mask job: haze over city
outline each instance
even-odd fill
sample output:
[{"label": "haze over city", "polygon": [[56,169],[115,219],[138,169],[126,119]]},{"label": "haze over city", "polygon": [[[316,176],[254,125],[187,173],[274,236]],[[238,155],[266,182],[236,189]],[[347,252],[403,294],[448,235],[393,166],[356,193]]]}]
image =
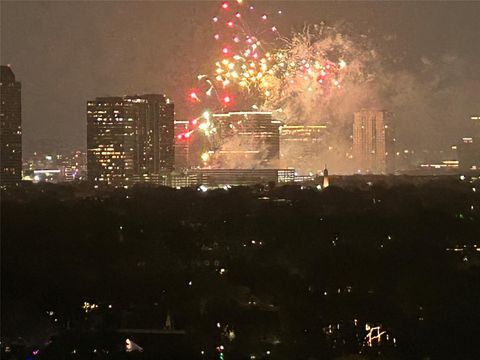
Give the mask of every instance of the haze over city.
[{"label": "haze over city", "polygon": [[[27,148],[34,138],[57,139],[83,148],[86,133],[85,100],[99,96],[164,92],[175,102],[178,119],[198,116],[186,100],[188,89],[195,87],[197,75],[210,71],[216,57],[215,51],[217,44],[211,39],[215,30],[210,19],[218,12],[216,2],[192,1],[154,2],[92,2],[87,5],[82,2],[2,2],[1,63],[12,65],[18,78],[22,80],[24,143]],[[478,65],[480,50],[476,45],[480,31],[478,27],[478,2],[365,2],[273,2],[258,2],[259,13],[283,9],[283,15],[274,21],[285,37],[294,30],[300,31],[305,24],[342,24],[347,34],[365,34],[372,43],[372,47],[389,66],[385,74],[395,82],[394,94],[383,94],[378,106],[395,112],[398,119],[398,137],[403,147],[448,147],[471,128],[467,117],[477,111],[480,73]]]},{"label": "haze over city", "polygon": [[373,1],[1,1],[0,104],[1,307],[0,358],[8,360],[370,360],[480,359],[477,336],[480,332],[480,82],[480,1]]}]

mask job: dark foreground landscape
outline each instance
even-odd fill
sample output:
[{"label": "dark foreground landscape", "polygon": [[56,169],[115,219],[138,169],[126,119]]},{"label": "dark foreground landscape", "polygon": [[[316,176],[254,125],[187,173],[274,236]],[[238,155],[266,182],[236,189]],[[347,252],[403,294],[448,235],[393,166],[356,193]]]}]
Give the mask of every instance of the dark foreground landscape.
[{"label": "dark foreground landscape", "polygon": [[264,186],[210,190],[137,187],[126,189],[94,189],[87,184],[65,185],[26,185],[2,194],[2,359],[371,359],[479,359],[480,355],[477,339],[480,332],[480,181],[474,177],[455,177],[394,180],[380,177],[369,184],[359,178],[332,180],[333,186],[321,191],[312,186]]}]

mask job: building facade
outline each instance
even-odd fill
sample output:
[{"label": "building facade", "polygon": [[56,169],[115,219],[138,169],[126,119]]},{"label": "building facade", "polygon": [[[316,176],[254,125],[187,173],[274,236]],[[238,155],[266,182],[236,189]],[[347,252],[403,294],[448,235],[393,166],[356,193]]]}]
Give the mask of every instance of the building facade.
[{"label": "building facade", "polygon": [[384,110],[362,110],[354,113],[353,132],[353,155],[356,166],[356,171],[361,173],[382,174],[394,173],[395,168],[394,164],[395,154],[395,141],[392,120],[392,114]]},{"label": "building facade", "polygon": [[189,168],[190,164],[190,143],[189,139],[181,135],[185,134],[189,129],[189,120],[175,120],[174,124],[175,128],[174,133],[175,131],[175,169],[185,169]]},{"label": "building facade", "polygon": [[87,163],[88,177],[90,181],[116,185],[128,184],[140,178],[154,178],[153,174],[172,170],[174,165],[174,105],[168,101],[164,95],[149,94],[138,96],[112,97],[101,97],[87,103]]},{"label": "building facade", "polygon": [[21,109],[21,83],[15,80],[15,76],[10,66],[2,66],[1,67],[0,92],[0,121],[1,127],[0,180],[0,186],[10,186],[20,183],[22,176],[22,132]]},{"label": "building facade", "polygon": [[319,160],[326,160],[321,156],[329,149],[326,141],[327,125],[310,125],[290,124],[288,125],[282,125],[280,129],[280,154],[282,161],[282,165],[289,167],[294,167],[302,173],[317,173],[323,164]]},{"label": "building facade", "polygon": [[189,174],[195,176],[198,185],[203,185],[209,187],[240,186],[250,186],[258,184],[279,183],[293,183],[295,180],[295,169],[199,169],[190,171]]},{"label": "building facade", "polygon": [[223,114],[213,114],[212,116],[221,144],[217,153],[221,167],[242,167],[269,166],[280,157],[280,134],[279,129],[282,122],[273,119],[271,112],[231,112]]}]

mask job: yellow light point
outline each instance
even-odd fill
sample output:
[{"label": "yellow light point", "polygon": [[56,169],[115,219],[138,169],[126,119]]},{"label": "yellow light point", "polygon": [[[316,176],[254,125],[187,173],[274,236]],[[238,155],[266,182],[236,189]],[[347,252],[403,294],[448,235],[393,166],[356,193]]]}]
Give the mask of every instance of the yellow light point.
[{"label": "yellow light point", "polygon": [[219,68],[217,68],[216,71],[217,74],[219,74],[223,73],[223,69]]},{"label": "yellow light point", "polygon": [[214,64],[218,67],[220,67],[221,66],[220,62],[217,62]]},{"label": "yellow light point", "polygon": [[261,79],[263,76],[263,75],[260,71],[256,76],[257,79]]},{"label": "yellow light point", "polygon": [[202,154],[201,157],[202,161],[207,162],[209,160],[210,154],[209,156],[208,152],[206,152]]},{"label": "yellow light point", "polygon": [[245,81],[242,81],[238,84],[242,87],[245,87],[247,85]]},{"label": "yellow light point", "polygon": [[222,76],[218,75],[216,77],[217,82],[218,81],[223,81],[223,80]]},{"label": "yellow light point", "polygon": [[222,62],[223,65],[228,65],[229,63],[228,59],[223,59]]},{"label": "yellow light point", "polygon": [[202,115],[203,118],[208,121],[210,117],[210,113],[208,111],[204,111]]},{"label": "yellow light point", "polygon": [[249,75],[252,75],[256,72],[252,69],[248,70]]},{"label": "yellow light point", "polygon": [[222,82],[222,83],[224,87],[230,84],[230,81],[227,79]]},{"label": "yellow light point", "polygon": [[243,2],[243,0],[237,0],[238,5],[239,4],[242,4]]},{"label": "yellow light point", "polygon": [[340,60],[339,62],[339,66],[341,70],[342,69],[345,68],[347,64],[346,63],[344,60]]},{"label": "yellow light point", "polygon": [[254,68],[256,66],[254,62],[252,62],[249,64],[251,65],[249,66]]},{"label": "yellow light point", "polygon": [[271,95],[270,93],[271,92],[267,90],[266,92],[265,90],[265,94],[267,97]]},{"label": "yellow light point", "polygon": [[235,65],[234,63],[230,63],[229,65],[228,63],[228,67],[230,70],[234,69]]}]

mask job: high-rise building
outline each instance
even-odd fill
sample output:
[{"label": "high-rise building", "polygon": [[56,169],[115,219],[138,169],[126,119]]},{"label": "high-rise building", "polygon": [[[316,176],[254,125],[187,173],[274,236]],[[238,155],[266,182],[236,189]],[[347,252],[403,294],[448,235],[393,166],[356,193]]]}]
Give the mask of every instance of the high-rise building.
[{"label": "high-rise building", "polygon": [[174,163],[174,106],[164,95],[149,94],[149,95],[117,97],[101,97],[87,103],[87,159],[88,177],[91,181],[117,185],[126,184],[142,177],[150,178],[154,174],[172,170]]},{"label": "high-rise building", "polygon": [[282,164],[290,167],[294,167],[302,173],[317,172],[321,169],[320,157],[327,151],[328,147],[326,141],[326,135],[327,125],[310,125],[290,124],[288,125],[282,125],[280,129],[280,155],[282,160]]},{"label": "high-rise building", "polygon": [[22,137],[21,114],[21,83],[15,80],[15,76],[10,66],[1,65],[0,92],[0,117],[1,129],[0,178],[0,186],[6,186],[18,184],[21,180],[22,176]]},{"label": "high-rise building", "polygon": [[353,154],[356,164],[356,171],[363,173],[379,174],[394,173],[395,141],[392,120],[392,113],[382,110],[363,110],[354,113],[353,132]]},{"label": "high-rise building", "polygon": [[190,153],[190,139],[185,137],[185,135],[189,130],[189,120],[175,120],[174,124],[175,128],[175,169],[187,169],[190,165],[190,161],[189,157]]},{"label": "high-rise building", "polygon": [[137,96],[129,96],[125,97],[126,101],[134,103],[138,112],[137,135],[138,166],[136,168],[136,172],[140,174],[157,174],[165,171],[169,171],[173,170],[174,164],[174,104],[163,95],[152,94]]},{"label": "high-rise building", "polygon": [[230,112],[223,114],[213,114],[212,116],[220,141],[221,146],[216,153],[219,161],[222,167],[243,167],[268,166],[274,161],[279,159],[280,153],[279,128],[282,122],[273,119],[271,112]]}]

